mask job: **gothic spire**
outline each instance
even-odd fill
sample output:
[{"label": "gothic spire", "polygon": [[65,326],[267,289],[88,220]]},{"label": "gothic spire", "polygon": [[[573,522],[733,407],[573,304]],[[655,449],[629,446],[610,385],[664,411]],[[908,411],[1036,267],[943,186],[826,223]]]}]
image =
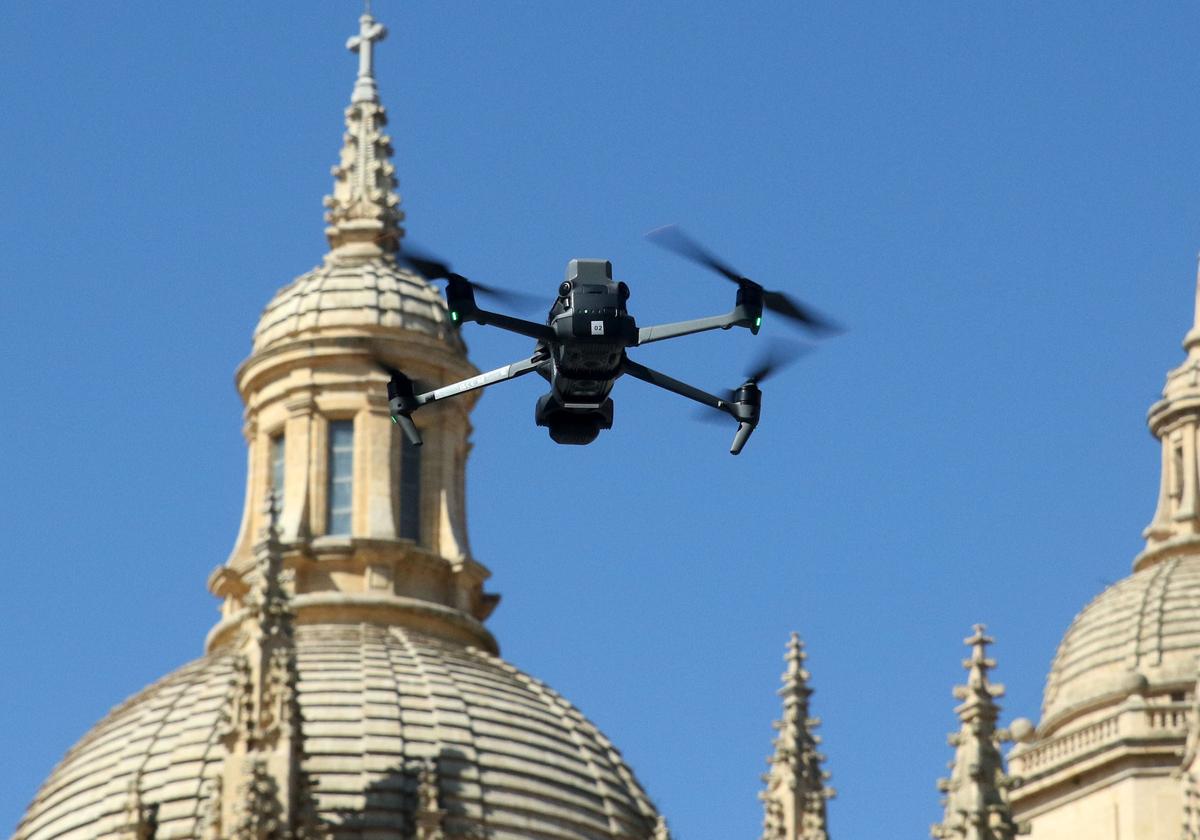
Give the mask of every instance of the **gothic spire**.
[{"label": "gothic spire", "polygon": [[999,743],[1007,735],[996,728],[1000,709],[995,700],[1004,694],[1003,685],[989,683],[988,672],[997,665],[987,654],[986,646],[995,641],[985,635],[985,626],[976,624],[972,635],[963,642],[971,647],[971,656],[962,662],[969,675],[966,684],[954,687],[954,696],[963,702],[954,710],[961,720],[960,731],[949,735],[949,743],[956,748],[954,759],[950,764],[951,776],[938,782],[939,789],[947,795],[944,800],[945,814],[942,822],[931,827],[931,836],[940,840],[1012,840],[1019,832],[1013,819],[1006,792],[1017,783],[1004,772]]},{"label": "gothic spire", "polygon": [[762,840],[828,840],[825,803],[836,794],[826,783],[830,776],[821,766],[825,758],[817,749],[822,740],[815,732],[821,720],[809,716],[809,702],[814,690],[808,686],[810,674],[803,666],[807,657],[798,634],[792,633],[785,656],[786,668],[778,694],[783,698],[783,717],[773,725],[778,731],[774,753],[768,760],[770,770],[764,776],[765,788],[760,797],[764,804],[764,826]]},{"label": "gothic spire", "polygon": [[232,827],[228,835],[236,840],[268,840],[281,831],[298,840],[319,836],[320,832],[312,819],[311,794],[300,764],[303,754],[301,723],[297,694],[298,676],[293,635],[293,613],[279,535],[279,514],[274,494],[268,494],[264,527],[255,549],[255,572],[244,600],[246,607],[220,732],[225,754],[222,776],[213,782],[201,823],[208,828]]},{"label": "gothic spire", "polygon": [[1182,343],[1187,355],[1181,365],[1168,373],[1161,400],[1150,407],[1147,423],[1152,434],[1160,440],[1162,456],[1161,465],[1160,494],[1154,517],[1143,533],[1147,545],[1134,561],[1134,571],[1139,571],[1180,553],[1193,552],[1200,546],[1200,396],[1200,272],[1198,272],[1194,322]]},{"label": "gothic spire", "polygon": [[397,185],[390,137],[382,132],[387,122],[386,112],[380,101],[374,74],[374,47],[387,36],[387,29],[367,11],[359,19],[359,32],[347,41],[347,48],[359,56],[359,68],[349,107],[345,111],[346,130],[338,164],[331,170],[335,180],[333,191],[325,200],[327,227],[325,231],[331,247],[330,259],[369,258],[396,251],[403,234],[400,198],[394,191]]}]

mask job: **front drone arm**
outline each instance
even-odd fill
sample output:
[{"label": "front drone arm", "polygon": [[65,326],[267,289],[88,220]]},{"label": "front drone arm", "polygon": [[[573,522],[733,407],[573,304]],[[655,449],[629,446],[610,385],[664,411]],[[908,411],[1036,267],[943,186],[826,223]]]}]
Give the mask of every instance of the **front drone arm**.
[{"label": "front drone arm", "polygon": [[755,403],[726,400],[626,358],[623,364],[622,370],[633,377],[728,414],[739,423],[738,428],[730,450],[731,454],[738,455],[758,422],[759,405]]},{"label": "front drone arm", "polygon": [[421,394],[415,394],[412,380],[398,371],[393,371],[388,385],[389,409],[393,421],[401,426],[406,436],[415,445],[421,445],[422,439],[411,418],[411,413],[426,404],[483,388],[490,385],[516,378],[536,370],[548,361],[548,353],[540,348],[530,358]]},{"label": "front drone arm", "polygon": [[544,351],[539,351],[529,358],[422,394],[414,396],[413,400],[415,404],[413,410],[429,403],[452,397],[524,375],[535,370],[547,361],[548,356]]},{"label": "front drone arm", "polygon": [[760,327],[763,306],[761,290],[756,295],[753,289],[739,289],[735,306],[728,314],[640,328],[638,332],[638,345],[715,329],[727,329],[735,326],[749,328],[752,333],[756,335]]}]

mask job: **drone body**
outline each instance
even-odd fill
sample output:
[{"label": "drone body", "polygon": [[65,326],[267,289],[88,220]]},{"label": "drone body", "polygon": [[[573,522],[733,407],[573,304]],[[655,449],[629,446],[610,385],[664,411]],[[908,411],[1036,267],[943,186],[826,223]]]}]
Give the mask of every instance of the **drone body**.
[{"label": "drone body", "polygon": [[629,360],[626,350],[643,344],[719,328],[744,327],[756,334],[761,324],[764,304],[819,330],[830,327],[777,292],[771,292],[727,269],[672,227],[667,245],[731,277],[738,285],[734,308],[724,315],[641,328],[627,309],[629,286],[613,280],[611,263],[604,260],[572,259],[544,325],[482,309],[475,302],[475,292],[499,293],[454,273],[443,263],[410,255],[405,258],[428,279],[447,279],[446,298],[452,324],[457,327],[466,322],[499,327],[534,339],[537,343],[531,357],[453,384],[418,394],[413,382],[401,372],[389,368],[388,396],[391,416],[415,445],[421,440],[410,414],[424,405],[534,372],[547,380],[551,389],[536,401],[535,420],[558,444],[588,444],[613,423],[612,387],[624,373],[728,414],[738,425],[730,452],[737,455],[758,423],[762,396],[758,384],[772,369],[766,365],[723,399]]}]

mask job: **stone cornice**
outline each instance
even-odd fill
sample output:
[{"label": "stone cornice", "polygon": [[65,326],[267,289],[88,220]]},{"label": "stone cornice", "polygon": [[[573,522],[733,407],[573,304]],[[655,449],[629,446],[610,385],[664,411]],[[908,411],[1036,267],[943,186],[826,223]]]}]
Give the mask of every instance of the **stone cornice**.
[{"label": "stone cornice", "polygon": [[[296,624],[317,623],[359,623],[415,625],[426,631],[466,645],[474,645],[493,654],[500,653],[495,637],[479,621],[459,610],[422,599],[372,592],[315,592],[292,597]],[[224,618],[210,630],[205,643],[206,652],[211,652],[231,644],[243,622],[252,617],[249,609],[241,609]]]}]

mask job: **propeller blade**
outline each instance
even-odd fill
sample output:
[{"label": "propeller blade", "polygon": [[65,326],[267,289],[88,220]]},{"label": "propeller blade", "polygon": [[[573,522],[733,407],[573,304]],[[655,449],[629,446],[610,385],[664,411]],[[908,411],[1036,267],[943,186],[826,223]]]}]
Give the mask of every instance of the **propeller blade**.
[{"label": "propeller blade", "polygon": [[652,230],[645,235],[648,240],[685,258],[711,269],[736,283],[746,282],[747,278],[720,260],[688,236],[678,226],[671,224]]},{"label": "propeller blade", "polygon": [[544,298],[533,294],[473,282],[472,285],[477,292],[490,297],[520,311],[530,311],[534,309],[543,308],[549,309]]},{"label": "propeller blade", "polygon": [[819,315],[815,311],[800,304],[781,292],[773,291],[764,291],[763,302],[765,308],[796,321],[815,332],[826,333],[833,333],[840,332],[841,328],[833,322]]},{"label": "propeller blade", "polygon": [[811,351],[811,346],[776,339],[768,344],[767,348],[755,361],[747,376],[747,382],[759,383],[769,378],[782,369],[793,363],[802,356]]},{"label": "propeller blade", "polygon": [[428,280],[441,279],[448,279],[453,275],[448,264],[432,255],[407,246],[397,256],[398,260],[408,265]]},{"label": "propeller blade", "polygon": [[421,380],[411,378],[402,372],[380,361],[379,366],[382,371],[388,375],[390,379],[395,379],[403,383],[406,381],[410,383],[414,394],[420,394],[434,389],[434,386]]},{"label": "propeller blade", "polygon": [[[677,225],[669,225],[653,230],[646,234],[647,239],[683,257],[706,267],[742,286],[748,285],[761,288],[757,283],[738,272],[688,236]],[[763,290],[763,307],[788,318],[817,333],[833,333],[840,332],[839,326],[779,291]]]},{"label": "propeller blade", "polygon": [[448,263],[428,253],[406,246],[404,250],[398,254],[398,259],[411,267],[428,280],[442,279],[466,283],[476,292],[492,298],[513,308],[523,311],[539,308],[545,303],[544,298],[531,294],[497,287],[473,281],[460,274],[452,271]]}]

